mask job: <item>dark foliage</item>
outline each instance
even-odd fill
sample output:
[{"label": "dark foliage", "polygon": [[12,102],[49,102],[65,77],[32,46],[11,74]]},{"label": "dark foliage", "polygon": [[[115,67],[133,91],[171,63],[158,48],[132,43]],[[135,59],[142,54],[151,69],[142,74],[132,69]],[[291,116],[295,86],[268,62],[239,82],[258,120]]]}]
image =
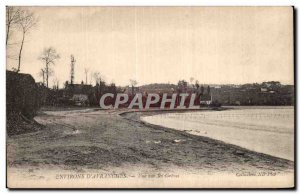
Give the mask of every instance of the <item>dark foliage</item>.
[{"label": "dark foliage", "polygon": [[6,71],[6,99],[7,115],[14,113],[22,114],[24,116],[29,119],[32,119],[35,115],[40,106],[38,87],[35,82],[35,81],[31,75],[27,74],[16,73],[11,71]]}]

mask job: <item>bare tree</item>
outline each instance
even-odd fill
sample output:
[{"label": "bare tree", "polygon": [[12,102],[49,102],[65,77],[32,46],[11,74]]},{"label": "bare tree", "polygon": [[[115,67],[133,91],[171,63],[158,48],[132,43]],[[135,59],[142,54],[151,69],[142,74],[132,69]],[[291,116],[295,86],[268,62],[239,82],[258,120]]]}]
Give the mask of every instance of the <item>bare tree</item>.
[{"label": "bare tree", "polygon": [[45,69],[41,68],[39,73],[39,77],[40,75],[43,79],[43,85],[45,85]]},{"label": "bare tree", "polygon": [[54,89],[58,90],[59,88],[59,82],[58,78],[55,77],[53,80],[53,89]]},{"label": "bare tree", "polygon": [[29,33],[30,29],[32,29],[37,23],[37,19],[33,13],[26,10],[20,10],[19,15],[18,25],[21,31],[22,35],[21,45],[20,46],[18,58],[18,67],[16,71],[19,72],[20,70],[21,60],[22,56],[22,52],[24,44],[26,34]]},{"label": "bare tree", "polygon": [[190,77],[190,84],[192,87],[194,91],[195,85],[193,84],[195,79],[193,78],[195,77]]},{"label": "bare tree", "polygon": [[130,81],[130,85],[135,86],[139,83],[135,80],[131,79],[128,81]]},{"label": "bare tree", "polygon": [[91,71],[90,74],[90,85],[92,85],[94,72]]},{"label": "bare tree", "polygon": [[207,94],[210,95],[210,86],[208,84],[207,89]]},{"label": "bare tree", "polygon": [[192,77],[190,77],[190,83],[192,86],[195,79]]},{"label": "bare tree", "polygon": [[177,86],[178,91],[181,92],[187,92],[187,88],[188,82],[184,80],[179,80]]},{"label": "bare tree", "polygon": [[131,79],[129,80],[132,87],[132,95],[134,95],[134,90],[135,86],[139,83],[136,81],[137,80]]},{"label": "bare tree", "polygon": [[205,86],[201,85],[200,90],[200,95],[203,95],[204,93],[204,87]]},{"label": "bare tree", "polygon": [[6,9],[6,46],[8,45],[9,37],[10,39],[11,29],[17,25],[20,19],[20,12],[21,10],[19,8],[11,6],[7,6]]},{"label": "bare tree", "polygon": [[197,79],[195,82],[195,86],[198,92],[199,86],[200,88],[199,82]]},{"label": "bare tree", "polygon": [[93,77],[95,81],[96,85],[98,82],[99,84],[101,80],[101,76],[100,72],[95,71],[94,73],[93,71]]},{"label": "bare tree", "polygon": [[88,80],[87,82],[88,78],[88,74],[89,70],[90,69],[86,68],[84,70],[86,78],[86,84],[88,84]]},{"label": "bare tree", "polygon": [[45,63],[45,69],[46,81],[46,85],[48,88],[48,83],[49,77],[53,74],[53,70],[51,69],[51,65],[55,65],[55,61],[60,58],[59,54],[57,54],[56,50],[54,48],[50,47],[49,48],[45,48],[43,52],[39,58],[39,59]]}]

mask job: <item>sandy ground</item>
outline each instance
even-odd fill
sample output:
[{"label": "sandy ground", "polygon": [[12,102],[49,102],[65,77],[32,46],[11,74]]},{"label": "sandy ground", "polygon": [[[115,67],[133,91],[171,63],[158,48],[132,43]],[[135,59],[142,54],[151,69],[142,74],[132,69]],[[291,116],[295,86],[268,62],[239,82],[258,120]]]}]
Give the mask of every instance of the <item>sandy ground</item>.
[{"label": "sandy ground", "polygon": [[[283,181],[280,177],[288,175],[289,183],[280,186],[293,186],[294,162],[254,152],[205,137],[197,136],[180,131],[144,123],[140,120],[140,116],[159,114],[155,112],[138,112],[119,114],[119,112],[88,109],[84,110],[52,111],[44,111],[34,119],[44,125],[44,129],[37,132],[7,137],[8,187],[15,187],[94,187],[137,187],[138,181],[128,183],[124,185],[115,183],[95,182],[85,179],[74,185],[73,180],[58,186],[55,181],[60,182],[71,174],[78,176],[82,173],[86,176],[92,172],[111,178],[111,173],[118,177],[123,176],[135,178],[145,178],[144,176],[157,176],[161,173],[170,178],[179,178],[176,176],[198,176],[202,177],[214,175],[221,176],[229,176],[257,177],[261,175],[274,177],[278,183]],[[143,182],[144,187],[151,187],[160,185],[172,187],[168,181],[149,182]],[[190,187],[198,187],[206,180],[194,179],[185,185],[194,184]],[[222,183],[226,184],[225,178]],[[224,187],[231,185],[227,183]]]}]

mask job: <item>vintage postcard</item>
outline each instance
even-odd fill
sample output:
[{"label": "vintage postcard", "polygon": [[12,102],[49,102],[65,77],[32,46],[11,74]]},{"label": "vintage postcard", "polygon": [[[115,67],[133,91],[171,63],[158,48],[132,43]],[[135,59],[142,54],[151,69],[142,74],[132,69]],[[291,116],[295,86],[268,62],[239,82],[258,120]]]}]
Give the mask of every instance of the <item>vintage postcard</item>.
[{"label": "vintage postcard", "polygon": [[295,108],[293,7],[130,7],[88,7],[6,6],[6,133],[7,187],[12,189],[23,188],[250,188],[295,188]]}]

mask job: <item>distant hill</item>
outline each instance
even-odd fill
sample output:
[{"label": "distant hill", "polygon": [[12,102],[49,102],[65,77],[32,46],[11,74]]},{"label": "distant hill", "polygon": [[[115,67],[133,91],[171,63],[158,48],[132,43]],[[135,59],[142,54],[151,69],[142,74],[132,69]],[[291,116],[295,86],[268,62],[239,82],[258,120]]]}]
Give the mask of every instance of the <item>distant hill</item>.
[{"label": "distant hill", "polygon": [[[294,105],[294,85],[286,85],[282,84],[278,81],[269,81],[267,82],[257,83],[239,84],[224,84],[220,85],[216,84],[209,84],[210,87],[209,92],[212,96],[213,102],[219,103],[223,105]],[[157,93],[170,93],[178,91],[178,86],[174,84],[162,83],[157,83],[153,84],[149,84],[138,87],[140,92]],[[200,84],[200,87],[203,87],[203,92],[204,94],[208,92],[208,84]],[[195,91],[195,86],[187,85],[187,92]],[[198,89],[201,90],[201,88]]]},{"label": "distant hill", "polygon": [[150,90],[155,89],[169,89],[173,88],[173,89],[177,88],[177,85],[173,84],[163,83],[155,83],[153,84],[149,84],[140,86],[139,88],[144,89],[144,90],[147,89],[152,89]]}]

